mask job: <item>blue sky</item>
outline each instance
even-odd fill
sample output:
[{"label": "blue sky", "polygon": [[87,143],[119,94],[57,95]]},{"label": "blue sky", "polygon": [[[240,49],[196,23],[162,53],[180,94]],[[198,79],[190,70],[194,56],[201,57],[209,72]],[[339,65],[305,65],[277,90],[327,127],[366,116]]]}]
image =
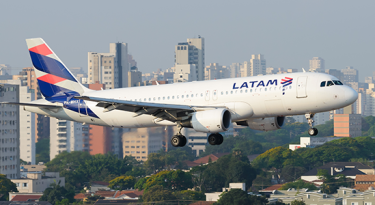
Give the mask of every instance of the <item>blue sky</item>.
[{"label": "blue sky", "polygon": [[42,37],[64,62],[69,67],[82,67],[87,69],[87,52],[108,52],[110,42],[125,42],[129,44],[129,53],[133,55],[138,64],[139,69],[144,73],[153,71],[159,68],[165,69],[174,66],[174,45],[189,38],[201,36],[205,38],[206,64],[215,63],[226,65],[236,62],[248,61],[252,54],[262,53],[267,61],[267,67],[309,68],[309,59],[316,56],[325,58],[326,68],[341,69],[351,65],[360,71],[360,80],[371,75],[375,68],[373,57],[375,53],[375,12],[375,1],[323,1],[319,0],[307,1],[166,1],[67,1],[0,1],[1,14],[0,27],[0,64],[5,63],[17,68],[31,66],[25,40],[27,38]]}]

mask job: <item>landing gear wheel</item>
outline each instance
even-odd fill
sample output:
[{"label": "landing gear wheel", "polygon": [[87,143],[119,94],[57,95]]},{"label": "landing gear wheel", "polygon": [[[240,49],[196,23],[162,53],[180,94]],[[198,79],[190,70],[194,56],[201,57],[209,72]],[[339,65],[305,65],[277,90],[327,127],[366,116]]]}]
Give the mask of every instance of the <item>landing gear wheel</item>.
[{"label": "landing gear wheel", "polygon": [[316,136],[318,134],[318,130],[315,128],[310,128],[308,131],[309,135],[312,136]]},{"label": "landing gear wheel", "polygon": [[182,147],[186,145],[187,141],[186,137],[182,135],[180,136],[181,140],[181,144],[178,146]]},{"label": "landing gear wheel", "polygon": [[181,144],[182,139],[179,135],[175,135],[171,138],[171,142],[172,146],[177,147]]},{"label": "landing gear wheel", "polygon": [[221,145],[222,144],[224,140],[222,135],[221,134],[217,134],[218,138],[218,143],[217,141],[216,145]]},{"label": "landing gear wheel", "polygon": [[171,142],[172,146],[177,147],[182,147],[186,145],[187,140],[185,136],[181,135],[175,135],[171,138]]},{"label": "landing gear wheel", "polygon": [[208,143],[211,145],[216,145],[218,141],[218,138],[216,134],[212,134],[210,135],[209,135],[208,139]]},{"label": "landing gear wheel", "polygon": [[218,145],[222,144],[223,140],[224,140],[222,135],[217,133],[218,134],[213,133],[215,134],[211,134],[208,138],[208,140],[209,144],[214,145]]}]

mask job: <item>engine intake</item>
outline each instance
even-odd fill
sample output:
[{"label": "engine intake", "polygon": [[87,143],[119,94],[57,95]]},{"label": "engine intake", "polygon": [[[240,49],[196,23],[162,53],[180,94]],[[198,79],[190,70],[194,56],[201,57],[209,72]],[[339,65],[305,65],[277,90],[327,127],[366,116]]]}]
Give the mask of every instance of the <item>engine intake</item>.
[{"label": "engine intake", "polygon": [[220,132],[227,131],[231,124],[231,114],[227,109],[221,108],[219,109],[208,110],[202,111],[194,112],[189,122],[190,126],[188,127],[191,127],[196,131],[208,133],[216,133]]}]

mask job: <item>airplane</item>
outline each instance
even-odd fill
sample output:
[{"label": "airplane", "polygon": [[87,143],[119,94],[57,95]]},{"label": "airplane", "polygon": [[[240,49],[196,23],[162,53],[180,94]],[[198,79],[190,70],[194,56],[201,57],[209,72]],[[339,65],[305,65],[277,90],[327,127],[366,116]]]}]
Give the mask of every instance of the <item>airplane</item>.
[{"label": "airplane", "polygon": [[339,81],[336,77],[323,73],[302,72],[213,80],[138,87],[122,88],[96,91],[87,88],[81,84],[45,42],[42,38],[25,39],[26,41],[40,90],[44,98],[27,103],[17,102],[2,102],[21,106],[24,110],[56,118],[96,125],[124,128],[136,128],[160,126],[177,126],[179,131],[171,138],[171,144],[176,147],[186,146],[186,137],[181,134],[181,128],[191,128],[198,132],[211,133],[208,137],[208,143],[212,145],[219,145],[223,143],[223,136],[219,133],[227,131],[232,123],[249,127],[255,130],[268,131],[280,129],[284,123],[285,116],[305,115],[309,125],[308,133],[312,136],[317,135],[318,131],[313,125],[314,114],[342,108],[351,104],[357,100],[358,94],[355,90]]}]

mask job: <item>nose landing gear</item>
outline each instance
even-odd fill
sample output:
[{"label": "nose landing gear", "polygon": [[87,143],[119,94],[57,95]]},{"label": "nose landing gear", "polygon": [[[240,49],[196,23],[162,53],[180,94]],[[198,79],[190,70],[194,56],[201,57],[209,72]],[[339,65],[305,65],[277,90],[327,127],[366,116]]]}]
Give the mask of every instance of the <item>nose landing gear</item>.
[{"label": "nose landing gear", "polygon": [[313,121],[314,114],[312,113],[308,113],[310,114],[305,114],[305,116],[307,120],[310,127],[309,131],[308,129],[308,134],[311,136],[316,136],[318,134],[318,130],[317,129],[313,127],[313,125],[314,119]]},{"label": "nose landing gear", "polygon": [[209,144],[214,145],[218,145],[222,144],[223,140],[224,140],[222,135],[218,133],[214,133],[210,135],[209,134],[208,140]]}]

